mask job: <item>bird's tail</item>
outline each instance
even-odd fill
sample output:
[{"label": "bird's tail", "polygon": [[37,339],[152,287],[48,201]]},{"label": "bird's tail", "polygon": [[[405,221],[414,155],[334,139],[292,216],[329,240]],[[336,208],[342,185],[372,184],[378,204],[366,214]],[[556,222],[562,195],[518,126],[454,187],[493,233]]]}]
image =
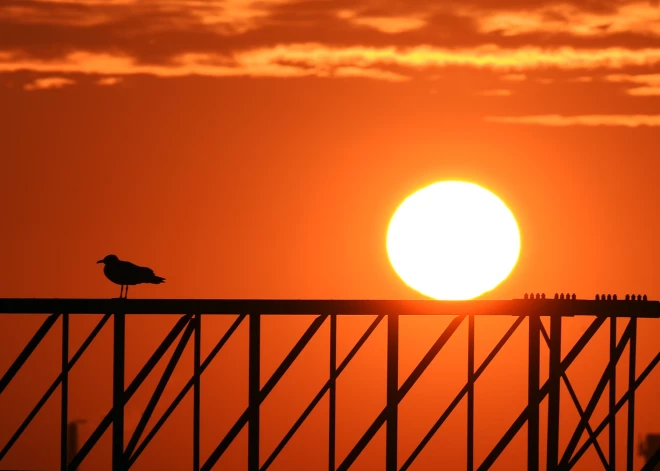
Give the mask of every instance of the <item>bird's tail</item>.
[{"label": "bird's tail", "polygon": [[152,284],[159,284],[165,282],[165,278],[157,276],[154,276],[150,282]]}]

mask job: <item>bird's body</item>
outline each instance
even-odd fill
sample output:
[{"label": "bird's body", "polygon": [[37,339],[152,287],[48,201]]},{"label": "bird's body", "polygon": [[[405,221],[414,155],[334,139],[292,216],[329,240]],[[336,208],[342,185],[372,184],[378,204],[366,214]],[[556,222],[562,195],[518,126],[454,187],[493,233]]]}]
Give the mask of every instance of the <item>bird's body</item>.
[{"label": "bird's body", "polygon": [[128,286],[136,285],[145,283],[152,284],[159,284],[164,282],[166,279],[155,275],[152,269],[145,267],[139,266],[127,261],[123,261],[114,255],[109,255],[96,263],[104,263],[104,274],[110,281],[121,286],[120,293],[120,299],[126,286],[126,292],[123,297],[127,297]]}]

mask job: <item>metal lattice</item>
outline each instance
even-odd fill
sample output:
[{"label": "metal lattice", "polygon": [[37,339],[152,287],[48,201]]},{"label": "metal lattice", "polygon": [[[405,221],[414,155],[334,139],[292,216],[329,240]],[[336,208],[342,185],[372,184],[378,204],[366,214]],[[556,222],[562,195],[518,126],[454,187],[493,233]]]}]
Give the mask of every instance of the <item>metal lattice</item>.
[{"label": "metal lattice", "polygon": [[[6,444],[0,444],[0,463],[52,394],[61,387],[60,470],[76,470],[106,431],[112,426],[112,471],[129,470],[189,391],[193,390],[193,471],[210,471],[244,427],[248,428],[248,471],[266,471],[324,396],[329,396],[328,441],[330,471],[347,471],[382,426],[386,431],[386,471],[406,471],[461,401],[467,399],[467,471],[489,469],[523,426],[527,425],[528,470],[539,470],[540,428],[540,403],[548,398],[546,458],[545,468],[549,470],[570,470],[592,446],[605,469],[614,470],[616,447],[616,413],[627,406],[626,440],[626,470],[633,470],[635,426],[635,392],[660,361],[660,351],[637,376],[637,319],[660,317],[660,303],[644,299],[618,300],[603,296],[596,301],[572,299],[542,299],[538,296],[520,300],[444,302],[439,301],[243,300],[158,300],[0,299],[0,314],[50,314],[0,380],[0,396],[57,320],[62,322],[61,372]],[[475,383],[525,319],[529,321],[527,405],[480,464],[474,462],[474,407]],[[336,463],[336,381],[379,324],[387,320],[387,348],[386,405],[343,460]],[[468,323],[467,381],[408,458],[398,467],[398,406],[462,323]],[[204,462],[200,457],[200,377],[242,322],[247,322],[249,333],[248,384],[248,406]],[[260,406],[320,328],[327,321],[330,328],[328,380],[270,455],[260,463]],[[73,457],[67,454],[69,372],[112,317],[113,321],[113,392],[112,407]],[[132,314],[160,314],[180,316],[177,322],[132,381],[125,385],[125,317]],[[273,315],[307,315],[313,312],[317,316],[262,388],[260,382],[261,318]],[[403,383],[399,387],[399,318],[406,315],[453,316],[451,321]],[[609,361],[586,406],[582,407],[567,375],[567,370],[600,328],[609,322]],[[175,349],[132,435],[124,438],[124,407],[166,352],[176,342]],[[174,370],[192,337],[194,365],[192,376],[151,430],[145,434],[146,427]],[[479,316],[514,316],[515,321],[475,370],[475,318]],[[377,316],[341,363],[337,365],[337,317],[362,315]],[[238,317],[202,362],[200,351],[203,318],[210,315],[233,315]],[[562,454],[559,448],[560,385],[564,383],[580,418]],[[76,352],[69,354],[69,316],[82,314],[105,314]],[[591,317],[591,324],[565,355],[561,354],[562,318],[574,316]],[[617,402],[615,393],[616,367],[625,348],[629,349],[627,390]],[[609,385],[608,416],[595,428],[589,420]],[[540,385],[540,360],[541,338],[547,344],[549,353],[549,378]],[[603,451],[597,439],[607,427],[609,438],[608,457]],[[649,457],[642,470],[649,471],[660,462],[660,450]],[[617,342],[617,319],[628,320],[623,333]],[[549,332],[540,321],[549,318]],[[580,440],[586,432],[587,440],[579,447]]]}]

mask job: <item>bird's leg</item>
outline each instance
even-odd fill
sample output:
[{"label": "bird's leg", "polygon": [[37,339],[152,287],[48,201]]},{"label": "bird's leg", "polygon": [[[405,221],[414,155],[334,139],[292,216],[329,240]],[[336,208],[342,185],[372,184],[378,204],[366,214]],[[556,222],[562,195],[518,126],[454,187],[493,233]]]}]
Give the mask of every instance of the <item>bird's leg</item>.
[{"label": "bird's leg", "polygon": [[126,285],[125,292],[125,299],[127,299],[128,287],[128,285]]},{"label": "bird's leg", "polygon": [[120,285],[120,295],[118,299],[122,299],[123,295],[123,289],[124,285]]}]

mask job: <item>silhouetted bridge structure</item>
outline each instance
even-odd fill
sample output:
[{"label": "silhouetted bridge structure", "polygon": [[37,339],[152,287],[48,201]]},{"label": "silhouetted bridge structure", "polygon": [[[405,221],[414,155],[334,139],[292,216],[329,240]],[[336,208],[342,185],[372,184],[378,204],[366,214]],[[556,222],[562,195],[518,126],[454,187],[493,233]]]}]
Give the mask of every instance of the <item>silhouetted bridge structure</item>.
[{"label": "silhouetted bridge structure", "polygon": [[[191,431],[193,446],[192,471],[210,471],[242,429],[248,427],[248,471],[265,471],[325,395],[329,396],[329,471],[347,471],[382,426],[386,429],[386,471],[406,471],[460,401],[467,397],[467,470],[488,470],[523,426],[527,425],[527,469],[570,470],[590,447],[594,447],[605,470],[614,470],[616,413],[626,406],[626,470],[632,471],[635,448],[635,392],[660,360],[660,352],[641,370],[636,363],[638,318],[660,318],[660,303],[656,301],[624,300],[538,299],[538,295],[532,299],[493,301],[295,300],[224,300],[130,299],[126,300],[74,299],[0,299],[0,314],[50,314],[0,380],[0,397],[19,370],[56,322],[62,322],[62,371],[8,442],[0,445],[0,465],[11,447],[55,390],[61,387],[61,470],[76,470],[106,430],[112,426],[112,470],[128,470],[188,392],[193,391],[193,414]],[[528,336],[527,404],[481,463],[474,463],[474,384],[505,344],[527,318]],[[342,462],[335,462],[336,426],[336,379],[381,322],[387,324],[387,352],[386,405]],[[468,324],[466,383],[401,467],[397,454],[398,405],[463,322]],[[249,324],[248,406],[234,425],[203,462],[200,457],[200,376],[243,321]],[[261,463],[259,456],[260,424],[260,405],[325,322],[329,322],[330,344],[328,363],[328,380],[270,456]],[[67,457],[68,373],[99,332],[113,318],[113,406],[74,457]],[[132,314],[163,314],[180,316],[175,325],[129,385],[125,383],[125,317]],[[315,319],[266,383],[260,387],[261,319],[266,315],[316,315]],[[410,374],[399,387],[399,318],[406,315],[453,316],[450,322]],[[609,360],[586,406],[581,405],[566,374],[567,370],[600,328],[607,323],[610,331]],[[124,447],[124,406],[177,338],[175,350],[128,443]],[[191,337],[193,342],[194,374],[150,432],[143,437],[146,426],[174,369]],[[479,366],[475,369],[474,325],[477,316],[513,316],[515,321]],[[342,362],[337,364],[337,317],[346,316],[375,315],[375,319]],[[204,317],[211,315],[239,316],[203,361],[200,354],[201,332]],[[581,418],[562,454],[559,447],[560,386],[564,383]],[[80,314],[103,314],[102,318],[75,354],[69,355],[69,316]],[[561,351],[562,319],[574,316],[592,318],[589,327],[564,355]],[[615,393],[616,366],[627,346],[630,350],[627,390],[617,402]],[[540,463],[540,403],[548,397],[546,463]],[[590,423],[594,410],[609,386],[608,416],[594,429]],[[549,378],[540,385],[540,347],[543,340],[549,350]],[[609,432],[608,457],[599,446],[597,438],[607,427]],[[642,470],[649,471],[660,462],[660,451],[655,451]],[[626,327],[617,341],[616,319],[627,319]],[[540,321],[549,318],[549,330]],[[585,432],[588,440],[578,446]]]}]

